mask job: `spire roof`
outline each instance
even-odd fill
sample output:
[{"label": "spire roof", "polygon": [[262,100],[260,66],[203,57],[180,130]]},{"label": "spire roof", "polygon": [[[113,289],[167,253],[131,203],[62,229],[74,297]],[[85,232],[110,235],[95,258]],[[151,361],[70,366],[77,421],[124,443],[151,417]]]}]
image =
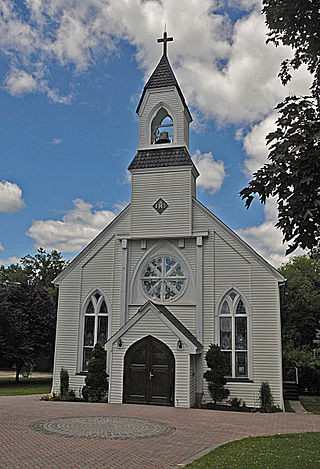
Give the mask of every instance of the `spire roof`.
[{"label": "spire roof", "polygon": [[148,89],[162,88],[164,87],[175,86],[179,94],[183,104],[185,108],[189,114],[192,121],[192,117],[188,108],[181,90],[168,60],[167,55],[163,54],[156,68],[150,77],[145,86],[142,95],[138,104],[136,112],[138,113],[143,100],[145,94]]}]

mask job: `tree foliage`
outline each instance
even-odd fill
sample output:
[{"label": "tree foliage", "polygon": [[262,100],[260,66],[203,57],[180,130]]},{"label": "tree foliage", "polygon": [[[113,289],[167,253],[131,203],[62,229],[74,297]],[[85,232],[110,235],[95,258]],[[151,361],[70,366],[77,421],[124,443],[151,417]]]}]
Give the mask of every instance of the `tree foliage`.
[{"label": "tree foliage", "polygon": [[19,381],[19,374],[24,363],[34,361],[38,355],[45,351],[46,353],[53,352],[55,334],[56,308],[54,303],[47,290],[36,285],[25,283],[16,283],[5,286],[0,286],[0,356],[2,361],[8,366],[16,366],[16,381]]},{"label": "tree foliage", "polygon": [[[58,288],[51,284],[53,280],[69,262],[62,258],[60,253],[54,251],[47,253],[44,249],[40,248],[35,255],[28,255],[21,258],[21,264],[13,264],[6,267],[0,265],[0,285],[1,297],[0,302],[1,306],[0,315],[0,361],[3,366],[10,366],[15,365],[18,373],[24,363],[35,359],[38,353],[42,352],[42,356],[50,363],[53,357],[55,333],[56,310],[58,293]],[[42,347],[37,347],[37,340]],[[19,336],[23,342],[19,344]]]},{"label": "tree foliage", "polygon": [[240,193],[248,209],[256,194],[263,204],[269,196],[276,197],[278,205],[278,222],[276,226],[281,229],[284,241],[291,243],[286,253],[291,253],[298,247],[312,249],[319,244],[320,212],[320,96],[320,10],[319,3],[311,0],[263,0],[263,10],[269,30],[267,42],[291,46],[294,50],[294,57],[283,61],[279,75],[284,85],[291,79],[291,71],[305,64],[313,77],[310,96],[289,96],[276,107],[279,114],[276,131],[267,135],[267,144],[270,144],[268,162],[254,174],[252,180]]},{"label": "tree foliage", "polygon": [[229,396],[229,390],[224,387],[226,383],[225,374],[226,367],[225,358],[223,353],[218,345],[211,344],[205,356],[208,368],[210,369],[204,373],[204,377],[208,384],[208,388],[211,396],[213,400],[214,404],[216,404]]},{"label": "tree foliage", "polygon": [[279,269],[280,273],[287,279],[281,312],[282,334],[283,345],[285,346],[291,342],[296,348],[304,346],[313,347],[313,342],[316,337],[316,332],[319,327],[320,315],[320,260],[305,255],[295,257],[285,264]]},{"label": "tree foliage", "polygon": [[85,380],[85,385],[82,389],[82,394],[85,401],[94,402],[98,402],[102,400],[106,395],[108,390],[108,382],[106,370],[106,352],[101,344],[97,342],[92,352],[92,357],[88,365],[88,374]]},{"label": "tree foliage", "polygon": [[291,78],[291,71],[299,68],[302,64],[306,65],[308,70],[314,76],[312,91],[315,96],[319,96],[320,72],[320,8],[319,1],[311,0],[262,0],[263,8],[263,12],[266,17],[266,22],[269,29],[267,42],[272,42],[277,46],[281,44],[294,48],[294,57],[283,61],[279,75],[285,85]]}]

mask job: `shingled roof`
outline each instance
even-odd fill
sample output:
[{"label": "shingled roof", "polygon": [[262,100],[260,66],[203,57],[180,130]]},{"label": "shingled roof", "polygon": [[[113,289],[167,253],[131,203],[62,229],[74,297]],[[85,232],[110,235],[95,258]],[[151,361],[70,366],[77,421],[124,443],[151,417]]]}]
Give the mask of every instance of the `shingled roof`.
[{"label": "shingled roof", "polygon": [[192,166],[193,164],[189,153],[185,147],[161,148],[158,149],[156,144],[153,149],[147,150],[138,150],[138,151],[128,168],[129,170],[133,169],[154,168],[158,167],[181,166]]},{"label": "shingled roof", "polygon": [[171,67],[168,59],[166,55],[163,55],[161,58],[159,63],[151,76],[145,86],[142,95],[138,104],[136,112],[138,113],[144,97],[146,90],[171,86],[175,86],[179,94],[183,104],[185,108],[189,114],[191,121],[192,119],[190,112],[188,108],[181,90]]}]

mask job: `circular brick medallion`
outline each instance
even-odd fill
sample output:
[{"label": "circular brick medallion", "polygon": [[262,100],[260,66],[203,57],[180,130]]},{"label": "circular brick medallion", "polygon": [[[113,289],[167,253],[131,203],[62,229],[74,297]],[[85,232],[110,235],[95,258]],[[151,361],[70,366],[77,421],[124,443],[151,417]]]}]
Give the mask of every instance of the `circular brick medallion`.
[{"label": "circular brick medallion", "polygon": [[52,434],[67,437],[86,438],[109,439],[136,439],[153,437],[167,435],[175,431],[175,427],[168,424],[147,419],[106,416],[93,416],[91,417],[75,417],[55,418],[39,421],[29,425],[32,429],[47,434]]}]

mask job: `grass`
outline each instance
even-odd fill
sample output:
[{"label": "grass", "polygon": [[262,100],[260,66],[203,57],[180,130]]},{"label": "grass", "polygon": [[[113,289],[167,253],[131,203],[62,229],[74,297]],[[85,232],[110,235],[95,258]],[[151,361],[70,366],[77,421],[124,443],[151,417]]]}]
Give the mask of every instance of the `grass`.
[{"label": "grass", "polygon": [[320,396],[313,396],[312,399],[308,398],[310,399],[305,398],[302,396],[300,396],[300,401],[304,408],[309,412],[320,415]]},{"label": "grass", "polygon": [[185,467],[189,469],[246,469],[250,468],[259,469],[319,469],[320,465],[320,432],[313,433],[284,434],[265,437],[252,437],[222,445],[216,449]]},{"label": "grass", "polygon": [[26,395],[27,394],[45,394],[51,392],[51,388],[52,378],[31,378],[20,378],[19,382],[15,384],[15,378],[0,378],[0,396]]}]

